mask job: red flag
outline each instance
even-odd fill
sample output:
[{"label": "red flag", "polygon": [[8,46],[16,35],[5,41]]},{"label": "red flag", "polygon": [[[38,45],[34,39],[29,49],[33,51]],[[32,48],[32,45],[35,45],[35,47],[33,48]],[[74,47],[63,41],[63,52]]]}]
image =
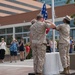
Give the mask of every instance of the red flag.
[{"label": "red flag", "polygon": [[46,33],[47,35],[50,30],[50,28],[48,28],[46,29]]}]

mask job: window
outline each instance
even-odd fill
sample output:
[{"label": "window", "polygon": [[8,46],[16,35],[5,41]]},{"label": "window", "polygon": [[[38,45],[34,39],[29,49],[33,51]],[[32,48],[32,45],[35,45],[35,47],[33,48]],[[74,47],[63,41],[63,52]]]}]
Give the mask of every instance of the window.
[{"label": "window", "polygon": [[72,34],[74,40],[75,38],[75,29],[73,29]]},{"label": "window", "polygon": [[70,22],[70,26],[73,27],[75,27],[74,22],[74,20],[71,20]]},{"label": "window", "polygon": [[0,29],[0,34],[5,34],[5,29]]},{"label": "window", "polygon": [[7,33],[13,33],[13,28],[7,28]]},{"label": "window", "polygon": [[23,33],[23,37],[27,37],[28,36],[26,32],[24,35]]},{"label": "window", "polygon": [[15,32],[17,33],[22,32],[22,27],[15,27]]},{"label": "window", "polygon": [[29,37],[29,34],[31,33],[25,33],[24,32],[23,37]]},{"label": "window", "polygon": [[28,37],[28,42],[30,42],[30,39]]},{"label": "window", "polygon": [[27,32],[30,31],[30,26],[23,26],[23,32]]},{"label": "window", "polygon": [[6,42],[7,40],[7,45],[10,45],[12,41],[12,35],[7,35],[7,37],[6,35],[7,39]]},{"label": "window", "polygon": [[22,37],[22,34],[16,34],[15,37],[19,42]]},{"label": "window", "polygon": [[26,39],[24,39],[24,43],[26,43]]}]

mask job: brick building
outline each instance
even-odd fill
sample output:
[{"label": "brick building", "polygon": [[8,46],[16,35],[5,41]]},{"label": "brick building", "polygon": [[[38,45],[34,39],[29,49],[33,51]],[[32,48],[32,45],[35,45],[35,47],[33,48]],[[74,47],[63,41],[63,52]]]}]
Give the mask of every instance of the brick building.
[{"label": "brick building", "polygon": [[[2,6],[0,7],[1,10],[1,12],[0,12],[0,40],[1,38],[4,37],[7,43],[7,44],[10,44],[11,41],[12,40],[12,38],[15,38],[19,40],[22,37],[24,38],[25,44],[26,42],[29,42],[29,28],[31,26],[31,23],[30,22],[32,19],[36,18],[37,14],[40,13],[40,10],[41,10],[43,4],[35,1],[30,0],[30,2],[28,2],[28,0],[25,0],[25,2],[24,2],[24,0],[17,0],[17,2],[14,2],[14,1],[10,0],[10,2],[9,2],[9,0],[7,0],[7,2],[5,1],[0,3]],[[72,14],[75,14],[75,4],[68,4],[68,5],[64,5],[64,6],[58,6],[58,7],[55,7],[55,14],[56,14],[57,21],[61,21],[62,20],[62,17],[66,16],[67,15],[71,16]],[[52,17],[51,15],[53,14],[51,13],[51,7],[47,5],[47,11],[48,11],[48,19],[51,19]],[[13,10],[12,9],[7,12],[6,10],[9,9],[9,8],[6,7],[6,4],[7,4],[7,6],[9,6],[13,8]],[[31,8],[33,8],[32,10],[30,8],[28,9],[26,6],[30,7],[31,4]],[[18,7],[16,8],[18,11],[15,11],[14,9],[15,9],[14,7]],[[13,5],[14,3],[17,3],[14,6],[11,6],[11,4]],[[20,8],[19,8],[18,3],[20,4]],[[24,8],[24,6],[23,5],[27,5],[25,6],[26,8]],[[6,8],[6,9],[3,9],[1,7]],[[11,13],[11,12],[16,12],[16,14],[15,13]],[[26,11],[23,12],[24,9],[25,9]],[[26,4],[27,2],[30,4]],[[9,3],[12,3],[9,5]],[[22,8],[22,10],[20,8]],[[29,12],[28,10],[30,10]],[[11,11],[11,12],[9,12],[9,11]],[[4,10],[5,10],[5,13]],[[4,2],[6,2],[4,3]],[[25,2],[26,2],[26,3]],[[32,4],[31,3],[32,3]],[[34,9],[35,8],[35,9]],[[20,9],[20,10],[19,9]],[[27,10],[26,9],[27,9]],[[7,14],[6,14],[7,13]],[[9,13],[10,13],[10,14]],[[61,19],[60,19],[61,18]]]}]

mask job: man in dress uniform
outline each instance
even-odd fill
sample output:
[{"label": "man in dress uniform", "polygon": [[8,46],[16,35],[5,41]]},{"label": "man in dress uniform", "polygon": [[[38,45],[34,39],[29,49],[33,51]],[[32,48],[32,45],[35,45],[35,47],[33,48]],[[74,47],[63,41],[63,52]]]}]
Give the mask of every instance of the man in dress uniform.
[{"label": "man in dress uniform", "polygon": [[69,74],[70,60],[69,54],[70,46],[70,26],[69,26],[71,18],[67,15],[63,20],[63,24],[58,25],[56,28],[57,31],[58,29],[59,33],[59,51],[61,59],[62,65],[64,69],[64,71],[60,73],[67,74]]},{"label": "man in dress uniform", "polygon": [[43,15],[39,14],[38,14],[36,19],[38,20],[30,27],[30,41],[33,55],[33,57],[34,61],[33,59],[34,65],[34,73],[29,75],[43,75],[42,70],[43,72],[43,67],[45,58],[46,48],[46,42],[47,44],[46,39],[46,28],[53,28],[56,26],[52,23],[47,21],[44,21]]}]

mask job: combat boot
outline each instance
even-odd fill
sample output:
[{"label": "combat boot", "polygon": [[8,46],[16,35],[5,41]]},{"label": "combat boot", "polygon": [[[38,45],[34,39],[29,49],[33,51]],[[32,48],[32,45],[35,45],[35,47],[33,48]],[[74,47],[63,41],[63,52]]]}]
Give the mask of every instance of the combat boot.
[{"label": "combat boot", "polygon": [[70,66],[68,66],[67,69],[67,73],[70,74]]},{"label": "combat boot", "polygon": [[64,71],[59,74],[67,74],[68,73],[67,68],[64,68]]},{"label": "combat boot", "polygon": [[41,73],[36,73],[36,75],[44,75]]},{"label": "combat boot", "polygon": [[34,73],[28,73],[28,75],[37,75]]}]

